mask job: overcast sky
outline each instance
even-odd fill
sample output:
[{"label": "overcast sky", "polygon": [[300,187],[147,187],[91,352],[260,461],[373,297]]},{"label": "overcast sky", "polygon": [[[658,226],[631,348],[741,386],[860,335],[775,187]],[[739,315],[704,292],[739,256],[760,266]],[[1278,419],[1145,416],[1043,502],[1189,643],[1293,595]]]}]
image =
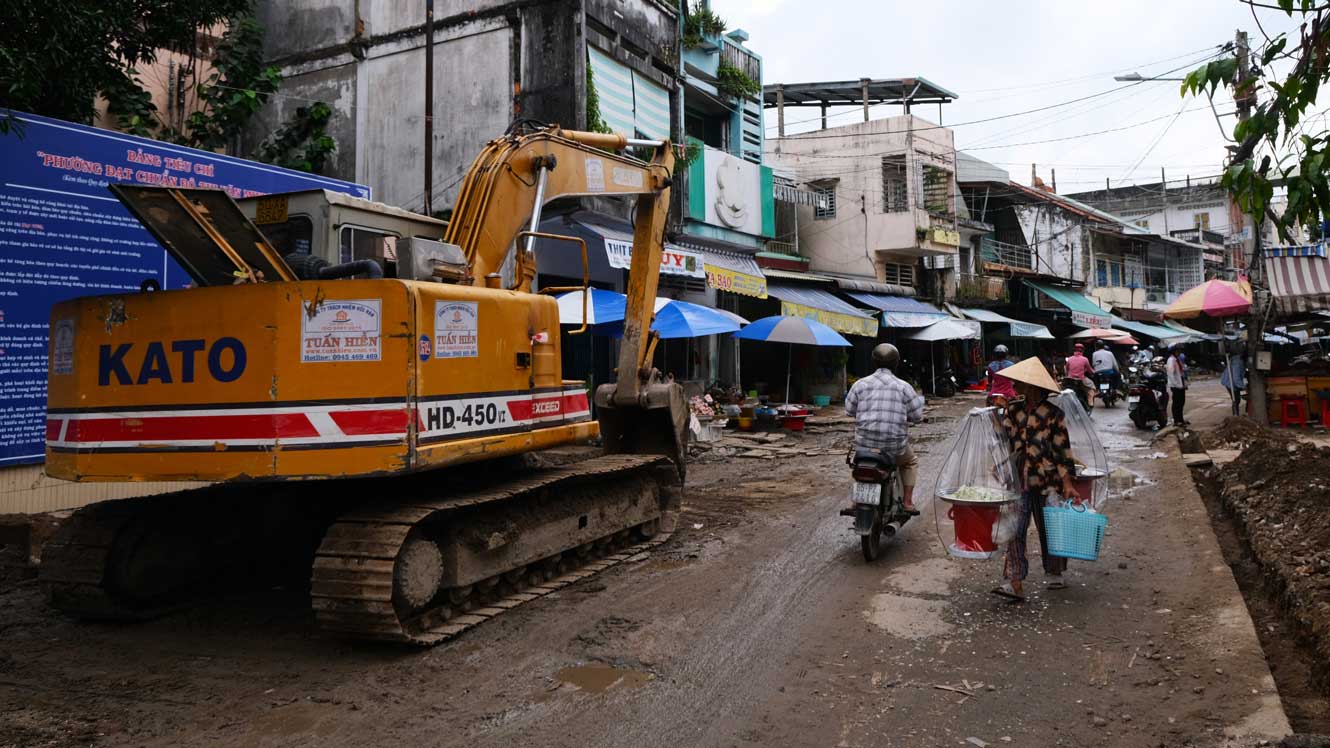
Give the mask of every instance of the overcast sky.
[{"label": "overcast sky", "polygon": [[[1118,83],[1112,76],[1134,71],[1146,76],[1182,77],[1242,29],[1250,33],[1253,50],[1265,43],[1248,5],[1237,0],[935,0],[931,2],[882,2],[875,0],[712,0],[712,7],[730,26],[750,32],[748,47],[763,57],[766,84],[920,76],[959,95],[958,101],[943,106],[942,124],[955,125],[957,147],[1009,170],[1014,180],[1029,184],[1032,161],[1046,182],[1056,167],[1059,193],[1103,188],[1106,176],[1117,185],[1158,181],[1162,165],[1169,180],[1219,174],[1226,143],[1205,98],[1182,100],[1177,82]],[[817,107],[786,109],[787,132],[818,127]],[[1119,91],[1033,114],[968,125],[961,123],[1053,105],[1120,87]],[[1297,26],[1279,11],[1257,10],[1261,23],[1270,35]],[[1221,116],[1235,111],[1230,96],[1220,92],[1214,102]],[[830,119],[829,126],[862,121],[860,109]],[[938,107],[916,106],[915,114],[936,122]],[[766,110],[767,137],[776,136],[775,110]],[[900,113],[900,106],[874,107],[874,118]],[[1129,129],[1086,137],[1082,134],[1140,124]],[[1229,116],[1220,118],[1229,133],[1236,120]],[[1068,140],[1018,145],[1061,138]]]}]

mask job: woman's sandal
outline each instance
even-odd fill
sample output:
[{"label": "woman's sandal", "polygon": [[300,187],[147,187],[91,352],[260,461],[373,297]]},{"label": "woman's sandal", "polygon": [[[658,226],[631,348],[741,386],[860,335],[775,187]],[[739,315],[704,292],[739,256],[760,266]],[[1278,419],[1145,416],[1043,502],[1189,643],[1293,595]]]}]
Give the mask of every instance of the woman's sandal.
[{"label": "woman's sandal", "polygon": [[990,592],[1006,599],[1010,602],[1024,602],[1026,597],[1016,592],[1010,583],[1005,583],[999,587],[993,588]]},{"label": "woman's sandal", "polygon": [[1045,582],[1045,589],[1050,591],[1067,589],[1069,586],[1067,582],[1059,578],[1056,578]]}]

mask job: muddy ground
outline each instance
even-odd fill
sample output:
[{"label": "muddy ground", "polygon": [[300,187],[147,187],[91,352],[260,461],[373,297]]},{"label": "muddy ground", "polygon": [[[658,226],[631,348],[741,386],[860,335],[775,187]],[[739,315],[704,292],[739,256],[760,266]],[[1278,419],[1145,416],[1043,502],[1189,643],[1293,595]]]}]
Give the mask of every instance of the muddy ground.
[{"label": "muddy ground", "polygon": [[[1108,506],[1111,534],[1098,563],[1072,562],[1068,591],[1045,591],[1034,555],[1028,603],[1011,606],[988,593],[1000,575],[1000,560],[960,561],[945,556],[930,504],[874,565],[865,565],[847,519],[837,515],[850,481],[838,449],[849,433],[828,428],[805,436],[814,456],[707,460],[691,468],[684,516],[673,539],[637,563],[623,565],[490,621],[449,644],[421,652],[327,639],[313,630],[302,589],[253,588],[144,625],[114,626],[71,622],[47,610],[31,583],[0,587],[0,746],[356,746],[379,745],[496,746],[992,745],[1051,746],[1253,745],[1289,731],[1249,617],[1176,449],[1135,434],[1120,408],[1095,412],[1115,462],[1139,476],[1140,483]],[[962,397],[939,404],[917,434],[926,494],[957,416],[978,401]]]}]

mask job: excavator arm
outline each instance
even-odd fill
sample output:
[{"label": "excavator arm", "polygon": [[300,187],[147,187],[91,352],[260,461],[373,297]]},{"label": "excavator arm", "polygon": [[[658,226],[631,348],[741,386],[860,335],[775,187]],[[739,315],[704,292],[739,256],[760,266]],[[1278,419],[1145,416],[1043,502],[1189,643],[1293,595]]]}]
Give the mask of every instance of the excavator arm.
[{"label": "excavator arm", "polygon": [[[600,386],[594,394],[608,451],[665,454],[674,459],[682,475],[688,411],[681,386],[665,383],[650,365],[654,347],[650,327],[654,311],[674,160],[669,141],[631,140],[622,135],[571,131],[550,127],[527,134],[511,134],[488,143],[464,178],[444,240],[460,247],[468,262],[470,283],[491,286],[511,251],[516,253],[512,290],[529,292],[536,268],[532,236],[517,246],[521,232],[538,230],[543,205],[556,198],[575,196],[637,196],[633,246],[617,383]],[[629,147],[655,151],[650,162],[612,152]]]}]

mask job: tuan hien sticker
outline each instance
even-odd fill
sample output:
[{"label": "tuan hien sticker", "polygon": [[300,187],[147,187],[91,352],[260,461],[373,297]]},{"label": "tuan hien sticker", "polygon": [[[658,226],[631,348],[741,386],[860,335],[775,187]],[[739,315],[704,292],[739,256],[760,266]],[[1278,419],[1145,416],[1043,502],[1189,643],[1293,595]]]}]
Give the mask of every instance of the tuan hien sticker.
[{"label": "tuan hien sticker", "polygon": [[51,333],[52,339],[51,370],[53,374],[60,375],[72,374],[73,370],[75,339],[75,324],[73,319],[61,319],[55,325]]},{"label": "tuan hien sticker", "polygon": [[455,302],[435,301],[434,358],[478,357],[478,302]]},{"label": "tuan hien sticker", "polygon": [[381,360],[381,299],[376,299],[326,301],[317,307],[312,316],[302,309],[302,362],[377,361]]}]

